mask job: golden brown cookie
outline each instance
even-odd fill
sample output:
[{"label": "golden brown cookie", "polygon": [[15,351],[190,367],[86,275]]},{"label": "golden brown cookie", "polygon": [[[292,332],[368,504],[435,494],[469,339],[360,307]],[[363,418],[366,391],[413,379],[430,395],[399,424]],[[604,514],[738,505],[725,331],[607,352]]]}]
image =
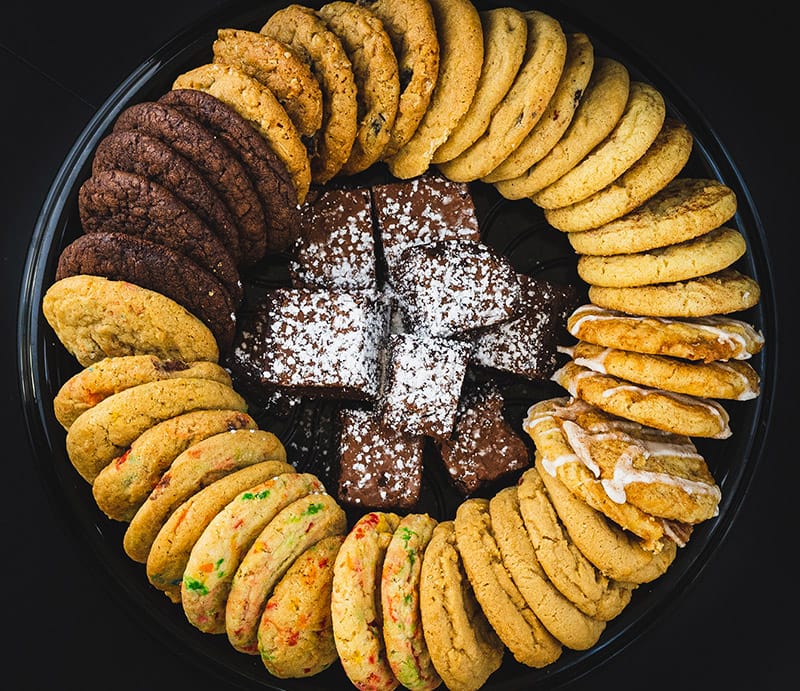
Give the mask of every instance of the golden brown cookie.
[{"label": "golden brown cookie", "polygon": [[333,535],[321,539],[299,555],[275,586],[266,604],[258,628],[258,647],[261,660],[271,675],[280,678],[303,678],[315,675],[331,666],[338,658],[333,632],[330,606],[334,563],[344,539],[344,535]]},{"label": "golden brown cookie", "polygon": [[493,113],[489,127],[478,140],[452,160],[439,164],[440,171],[451,180],[463,182],[475,180],[489,173],[513,151],[528,134],[542,116],[550,99],[555,91],[565,63],[567,48],[566,35],[557,19],[536,9],[524,12],[527,24],[526,52],[514,82]]},{"label": "golden brown cookie", "polygon": [[588,35],[581,32],[567,34],[567,51],[563,70],[555,91],[547,105],[545,112],[530,132],[509,156],[481,179],[485,182],[490,183],[519,176],[544,157],[557,143],[563,135],[570,123],[589,83],[594,67],[594,48]]},{"label": "golden brown cookie", "polygon": [[544,626],[518,589],[503,562],[494,532],[487,499],[473,497],[459,504],[454,521],[456,543],[466,573],[476,597],[492,627],[517,660],[526,666],[538,668],[544,667],[558,659],[562,652],[562,645]]},{"label": "golden brown cookie", "polygon": [[398,64],[400,91],[397,115],[391,131],[390,139],[383,153],[383,158],[388,158],[408,142],[416,130],[428,107],[437,79],[439,64],[439,45],[433,11],[429,0],[357,0],[357,4],[365,6],[374,12],[382,22],[390,38]]},{"label": "golden brown cookie", "polygon": [[299,203],[303,202],[310,186],[311,168],[308,155],[299,133],[283,107],[268,87],[239,68],[231,65],[220,63],[207,63],[179,75],[172,84],[172,89],[196,89],[210,94],[227,104],[247,120],[251,121],[284,163],[295,186]]},{"label": "golden brown cookie", "polygon": [[92,485],[93,496],[99,508],[110,518],[121,521],[130,521],[175,458],[192,444],[215,434],[236,429],[257,429],[257,422],[248,414],[239,410],[210,409],[192,411],[174,416],[156,424],[142,432],[121,455],[113,460],[99,472]]},{"label": "golden brown cookie", "polygon": [[427,109],[410,140],[395,153],[385,159],[390,171],[396,178],[407,179],[419,176],[427,170],[435,151],[446,139],[467,111],[474,97],[483,64],[484,53],[483,36],[480,18],[476,9],[470,0],[429,0],[433,11],[439,45],[439,65],[436,83]]},{"label": "golden brown cookie", "polygon": [[581,254],[598,255],[609,255],[645,251],[690,240],[721,226],[734,216],[737,206],[736,195],[730,187],[714,179],[678,177],[637,208],[620,217],[594,229],[569,234],[568,239],[575,251]]},{"label": "golden brown cookie", "polygon": [[489,623],[474,594],[457,548],[454,521],[441,521],[433,532],[422,562],[420,586],[420,607],[425,639],[434,665],[449,691],[477,691],[502,664],[505,649],[503,644]]},{"label": "golden brown cookie", "polygon": [[267,461],[273,464],[273,474],[291,472],[295,469],[285,461],[286,456],[284,447],[273,433],[262,430],[241,429],[217,434],[197,442],[178,455],[133,517],[126,530],[123,540],[123,546],[127,555],[135,561],[146,563],[152,545],[161,528],[172,513],[185,501],[202,488],[239,469]]},{"label": "golden brown cookie", "polygon": [[727,410],[716,400],[674,393],[655,387],[636,385],[616,377],[600,373],[571,361],[565,364],[551,377],[574,397],[579,398],[611,414],[634,421],[646,426],[689,437],[704,437],[724,439],[732,435]]},{"label": "golden brown cookie", "polygon": [[454,158],[475,142],[488,129],[493,111],[511,87],[522,63],[526,48],[527,24],[524,14],[518,9],[511,7],[497,7],[479,13],[482,29],[484,56],[479,79],[472,102],[464,115],[446,139],[435,151],[431,163],[438,164]]},{"label": "golden brown cookie", "polygon": [[551,634],[565,646],[572,649],[585,650],[595,644],[606,627],[606,623],[588,616],[582,612],[553,585],[539,563],[520,513],[516,486],[511,486],[498,491],[490,501],[489,510],[494,534],[500,553],[501,560],[528,605]]},{"label": "golden brown cookie", "polygon": [[398,110],[400,91],[399,70],[396,57],[388,34],[379,18],[369,7],[345,0],[339,0],[323,5],[318,12],[329,28],[339,37],[351,63],[356,86],[358,131],[350,155],[342,167],[341,174],[350,175],[363,171],[379,160],[389,141]]},{"label": "golden brown cookie", "polygon": [[565,232],[583,231],[601,226],[633,210],[662,189],[679,174],[689,160],[693,144],[693,138],[686,124],[673,118],[666,118],[660,132],[642,156],[628,169],[610,184],[578,202],[559,208],[544,210],[545,218],[551,226]]},{"label": "golden brown cookie", "polygon": [[545,156],[527,170],[516,177],[494,183],[495,187],[502,196],[508,199],[520,199],[531,196],[557,180],[578,164],[592,149],[606,138],[614,128],[623,113],[629,95],[630,77],[628,70],[622,63],[604,56],[596,56],[591,78],[568,127],[556,144]]},{"label": "golden brown cookie", "polygon": [[602,308],[592,304],[584,304],[575,309],[567,320],[567,327],[570,333],[578,339],[606,347],[708,362],[727,359],[747,360],[762,350],[764,343],[764,335],[747,322],[724,316],[712,316],[703,318],[675,319],[641,316]]},{"label": "golden brown cookie", "polygon": [[266,85],[284,108],[301,136],[310,137],[318,131],[322,124],[322,94],[319,83],[308,65],[289,46],[261,33],[238,28],[220,28],[212,45],[213,61],[235,66]]},{"label": "golden brown cookie", "polygon": [[261,28],[260,32],[290,46],[308,63],[322,90],[323,114],[322,126],[314,138],[309,151],[312,181],[319,184],[325,184],[338,173],[351,154],[358,128],[358,110],[355,81],[352,65],[339,37],[326,26],[325,22],[314,9],[297,4],[291,4],[274,12]]},{"label": "golden brown cookie", "polygon": [[84,413],[71,425],[66,437],[66,449],[73,466],[85,480],[91,483],[102,469],[125,452],[134,440],[147,429],[162,421],[183,413],[201,409],[221,409],[247,412],[247,402],[229,385],[206,379],[180,378],[148,382],[125,389],[108,397]]},{"label": "golden brown cookie", "polygon": [[42,301],[43,314],[63,346],[84,368],[106,357],[139,354],[152,354],[163,359],[177,359],[187,361],[206,360],[218,362],[219,350],[211,330],[198,318],[174,301],[161,294],[124,281],[113,281],[99,276],[77,275],[56,281],[47,290]]}]

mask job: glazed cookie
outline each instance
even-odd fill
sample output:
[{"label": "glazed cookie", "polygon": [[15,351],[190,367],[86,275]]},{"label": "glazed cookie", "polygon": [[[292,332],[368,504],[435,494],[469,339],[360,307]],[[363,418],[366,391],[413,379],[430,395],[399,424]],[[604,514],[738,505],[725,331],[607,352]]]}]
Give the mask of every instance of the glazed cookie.
[{"label": "glazed cookie", "polygon": [[490,183],[519,176],[540,160],[557,144],[569,125],[588,85],[594,68],[594,47],[586,33],[567,33],[567,51],[564,66],[557,86],[542,116],[530,132],[507,158],[481,179],[485,182]]},{"label": "glazed cookie", "polygon": [[[628,503],[657,518],[672,522],[693,525],[717,515],[721,493],[702,456],[688,437],[638,424],[630,424],[630,420],[610,415],[582,401],[570,401],[565,405],[558,399],[553,405],[534,405],[524,422],[548,453],[552,448],[543,437],[545,429],[559,441],[565,441],[571,450],[560,458],[542,451],[542,466],[546,473],[556,477],[559,463],[581,463],[592,472],[610,499],[620,504]],[[534,429],[541,421],[542,429]]]},{"label": "glazed cookie", "polygon": [[132,235],[166,247],[187,258],[216,278],[226,290],[234,306],[238,306],[244,292],[235,261],[219,237],[185,204],[166,188],[140,175],[117,170],[107,170],[91,176],[80,187],[78,194],[78,205],[81,224],[85,233],[118,233]]},{"label": "glazed cookie", "polygon": [[[637,540],[645,556],[657,553],[668,543],[664,522],[626,502],[620,503],[611,499],[592,470],[580,460],[561,431],[557,416],[563,410],[568,412],[577,408],[581,410],[590,407],[585,402],[564,397],[545,400],[531,406],[523,422],[523,428],[533,441],[547,473],[556,476],[579,500],[583,501],[629,533],[635,545]],[[637,578],[633,575],[629,582],[637,582]],[[649,562],[649,558],[640,563]],[[616,578],[612,573],[607,575]]]},{"label": "glazed cookie", "polygon": [[588,616],[582,612],[553,585],[539,563],[520,513],[516,486],[503,488],[493,496],[489,504],[489,514],[502,565],[506,569],[530,608],[552,635],[566,647],[578,650],[586,650],[595,644],[606,627],[606,623]]},{"label": "glazed cookie", "polygon": [[628,169],[610,184],[578,202],[559,208],[544,210],[545,218],[552,227],[565,232],[583,231],[601,226],[633,210],[662,189],[680,173],[688,161],[692,150],[693,138],[687,126],[674,118],[666,118],[658,135],[642,156]]},{"label": "glazed cookie", "polygon": [[397,113],[390,137],[382,156],[388,158],[408,142],[416,130],[428,107],[437,79],[440,55],[436,27],[432,8],[429,0],[356,0],[358,4],[369,8],[382,22],[390,38],[398,64],[400,89]]},{"label": "glazed cookie", "polygon": [[346,675],[356,687],[390,691],[400,685],[390,665],[383,636],[381,601],[381,575],[387,549],[400,522],[400,516],[390,512],[372,511],[359,518],[348,533],[335,561],[331,597],[331,610],[334,638],[340,660]]},{"label": "glazed cookie", "polygon": [[206,92],[227,104],[244,118],[252,123],[285,165],[294,184],[298,202],[303,202],[310,186],[311,168],[308,155],[299,133],[286,112],[269,88],[237,67],[218,63],[207,63],[179,75],[172,84],[172,89],[193,89]]},{"label": "glazed cookie", "polygon": [[588,616],[603,621],[609,621],[619,615],[630,601],[635,584],[607,578],[591,563],[575,545],[564,528],[552,504],[538,470],[531,466],[518,481],[517,490],[521,515],[536,555],[537,559],[555,587],[581,611]]},{"label": "glazed cookie", "polygon": [[438,165],[445,176],[454,181],[473,181],[487,174],[503,161],[522,141],[541,118],[556,88],[564,66],[567,50],[566,36],[560,24],[554,17],[536,10],[524,12],[527,24],[526,50],[523,61],[512,85],[492,114],[488,128],[478,140],[454,159]]},{"label": "glazed cookie", "polygon": [[239,243],[239,228],[236,220],[225,202],[216,190],[191,162],[162,140],[134,130],[109,133],[100,141],[92,159],[92,176],[107,170],[119,170],[138,174],[155,182],[164,187],[181,199],[220,239],[238,264],[241,258]]},{"label": "glazed cookie", "polygon": [[470,498],[459,504],[454,521],[457,548],[474,593],[489,622],[499,637],[512,653],[517,661],[529,667],[542,668],[558,659],[562,652],[562,645],[544,626],[518,589],[502,560],[489,511],[489,500],[482,498]]},{"label": "glazed cookie", "polygon": [[583,159],[557,180],[529,197],[535,204],[545,209],[564,207],[585,199],[614,181],[644,155],[661,130],[666,116],[666,106],[662,95],[655,87],[640,81],[631,81],[628,100],[621,116],[611,132]]},{"label": "glazed cookie", "polygon": [[190,378],[180,378],[147,382],[123,390],[108,397],[81,415],[70,427],[66,436],[66,450],[71,462],[82,477],[91,483],[102,469],[122,454],[143,431],[163,420],[191,410],[218,408],[246,412],[248,403],[228,385],[213,380]]},{"label": "glazed cookie", "polygon": [[84,368],[106,357],[136,354],[152,354],[163,359],[175,359],[187,361],[205,360],[217,362],[219,358],[219,348],[211,330],[197,317],[173,300],[161,294],[125,281],[113,281],[100,276],[76,275],[54,282],[47,290],[42,301],[43,314],[63,346]]},{"label": "glazed cookie", "polygon": [[284,472],[262,482],[248,487],[235,497],[213,517],[193,546],[184,570],[181,588],[181,601],[184,613],[191,624],[205,633],[225,633],[225,606],[233,577],[243,557],[261,532],[277,513],[294,501],[309,494],[324,492],[324,487],[315,476],[303,473]]},{"label": "glazed cookie", "polygon": [[488,128],[494,110],[509,90],[518,72],[525,54],[527,31],[527,23],[521,11],[511,7],[498,7],[478,13],[481,23],[484,52],[480,75],[473,98],[466,112],[443,143],[435,151],[430,162],[437,164],[451,160],[460,154],[476,141]]},{"label": "glazed cookie", "polygon": [[124,233],[112,232],[97,232],[82,235],[65,247],[60,253],[55,276],[56,281],[75,275],[97,275],[113,281],[124,281],[163,295],[179,304],[201,320],[212,332],[221,351],[227,353],[232,345],[236,329],[235,305],[229,291],[214,276],[187,257],[162,244]]},{"label": "glazed cookie", "polygon": [[736,212],[737,202],[734,190],[721,182],[713,179],[678,177],[638,207],[618,218],[591,230],[568,233],[568,239],[575,251],[581,254],[596,255],[610,255],[641,252],[690,240],[719,227],[732,218]]},{"label": "glazed cookie", "polygon": [[487,619],[476,598],[466,574],[457,548],[454,521],[441,521],[434,529],[422,561],[420,587],[420,609],[425,639],[434,665],[449,691],[477,691],[502,664],[504,653],[504,646]]},{"label": "glazed cookie", "polygon": [[268,600],[275,586],[295,560],[309,548],[324,538],[345,534],[347,523],[346,515],[333,497],[324,492],[309,494],[294,501],[281,510],[263,529],[242,559],[233,577],[226,607],[226,631],[229,642],[237,651],[258,656],[258,626]]},{"label": "glazed cookie", "polygon": [[83,369],[71,377],[61,386],[53,399],[53,407],[56,418],[67,430],[77,417],[109,396],[136,385],[157,380],[177,378],[194,378],[215,380],[231,387],[231,377],[227,370],[217,363],[206,361],[187,362],[180,360],[164,360],[152,354],[110,357],[106,358]]},{"label": "glazed cookie", "polygon": [[279,440],[271,433],[264,430],[239,429],[219,433],[196,442],[178,455],[132,518],[124,535],[123,546],[127,555],[135,561],[146,563],[152,545],[162,527],[174,511],[191,496],[206,486],[242,468],[269,461],[272,465],[272,475],[295,470],[292,466],[285,462],[285,450]]},{"label": "glazed cookie", "polygon": [[715,400],[670,392],[659,388],[636,385],[616,377],[600,373],[569,361],[553,374],[552,379],[573,395],[609,413],[650,427],[690,437],[705,437],[723,439],[731,436],[728,412]]},{"label": "glazed cookie", "polygon": [[579,276],[590,285],[613,287],[630,287],[682,281],[712,274],[729,267],[746,253],[746,242],[741,233],[734,229],[723,226],[697,238],[672,245],[643,252],[608,256],[585,255],[578,258],[577,269]]},{"label": "glazed cookie", "polygon": [[629,95],[630,77],[628,70],[622,63],[604,56],[596,56],[590,80],[568,127],[559,140],[543,158],[518,176],[493,183],[498,192],[507,199],[521,199],[534,194],[557,180],[574,167],[611,133],[623,113]]},{"label": "glazed cookie", "polygon": [[284,108],[301,136],[310,138],[321,128],[323,113],[321,88],[309,65],[299,57],[291,47],[260,32],[234,28],[220,28],[212,45],[213,61],[237,67],[267,86]]},{"label": "glazed cookie", "polygon": [[618,311],[605,309],[592,304],[584,304],[575,309],[567,320],[567,329],[577,339],[609,348],[709,362],[717,360],[747,360],[762,350],[764,343],[764,335],[747,322],[723,316],[687,319],[673,319],[633,315]]},{"label": "glazed cookie", "polygon": [[602,308],[646,316],[690,318],[729,314],[746,310],[756,305],[760,298],[760,286],[755,279],[731,267],[720,271],[684,281],[632,287],[612,287],[590,286],[588,293],[589,301]]},{"label": "glazed cookie", "polygon": [[439,64],[436,84],[426,111],[411,139],[395,153],[386,159],[390,171],[396,178],[407,179],[419,176],[427,170],[435,151],[448,137],[450,133],[463,117],[473,100],[481,72],[484,56],[483,36],[479,14],[470,0],[429,0],[433,11],[439,45]]},{"label": "glazed cookie", "polygon": [[663,537],[657,549],[652,551],[643,547],[641,541],[612,522],[601,512],[594,509],[570,490],[558,477],[558,473],[552,474],[545,469],[544,458],[541,453],[537,453],[535,463],[553,505],[570,537],[581,552],[606,576],[613,579],[640,584],[652,582],[664,574],[677,556],[677,543],[669,537]]},{"label": "glazed cookie", "polygon": [[239,410],[208,409],[179,414],[157,423],[140,434],[121,455],[113,460],[99,472],[92,485],[92,492],[97,505],[109,518],[129,522],[177,456],[190,446],[212,435],[238,429],[257,429],[257,422],[248,414]]},{"label": "glazed cookie", "polygon": [[[338,36],[328,28],[325,22],[314,9],[296,3],[275,11],[261,28],[260,32],[288,45],[296,51],[301,58],[307,62],[321,87],[323,100],[323,117],[322,126],[314,138],[313,147],[309,154],[312,181],[318,184],[324,184],[339,173],[350,156],[358,130],[358,116],[357,91],[352,64]],[[300,199],[305,199],[305,190]]]},{"label": "glazed cookie", "polygon": [[334,562],[344,540],[344,535],[334,535],[322,539],[299,555],[276,585],[266,604],[258,628],[258,648],[261,659],[269,673],[278,678],[303,678],[315,675],[331,666],[338,658],[333,633],[330,605]]},{"label": "glazed cookie", "polygon": [[346,1],[328,2],[320,8],[319,13],[329,28],[339,37],[351,63],[356,87],[358,129],[352,150],[341,171],[344,175],[350,175],[363,171],[380,159],[383,152],[389,141],[397,113],[400,94],[399,69],[390,38],[381,21],[369,7]]},{"label": "glazed cookie", "polygon": [[254,232],[252,227],[240,226],[240,263],[247,267],[254,264],[268,252],[280,252],[288,248],[298,236],[299,216],[297,191],[287,165],[277,152],[251,123],[225,102],[208,93],[194,89],[171,89],[158,99],[160,103],[164,103],[173,107],[198,121],[228,146],[241,161],[251,178],[265,215],[266,232]]},{"label": "glazed cookie", "polygon": [[758,373],[748,363],[734,360],[730,361],[698,362],[669,357],[608,348],[584,342],[578,342],[575,346],[562,350],[571,356],[575,363],[598,372],[643,385],[693,396],[734,400],[749,400],[758,396],[760,383]]},{"label": "glazed cookie", "polygon": [[407,515],[400,520],[387,547],[382,568],[380,591],[383,634],[387,658],[394,675],[402,686],[413,691],[430,691],[438,687],[442,682],[432,663],[425,641],[421,619],[419,585],[423,555],[438,521],[427,514],[412,514]]},{"label": "glazed cookie", "polygon": [[153,540],[146,562],[146,575],[152,585],[165,593],[170,600],[177,603],[181,601],[181,587],[185,569],[194,545],[212,519],[231,501],[240,493],[286,471],[284,464],[277,464],[273,461],[264,461],[234,471],[214,481],[193,494],[171,513]]},{"label": "glazed cookie", "polygon": [[243,164],[228,146],[194,118],[163,102],[147,101],[126,107],[118,116],[113,127],[113,131],[135,130],[161,140],[194,164],[223,199],[236,220],[240,230],[240,243],[243,252],[247,238],[263,236],[266,231],[266,221],[264,211],[252,182]]}]

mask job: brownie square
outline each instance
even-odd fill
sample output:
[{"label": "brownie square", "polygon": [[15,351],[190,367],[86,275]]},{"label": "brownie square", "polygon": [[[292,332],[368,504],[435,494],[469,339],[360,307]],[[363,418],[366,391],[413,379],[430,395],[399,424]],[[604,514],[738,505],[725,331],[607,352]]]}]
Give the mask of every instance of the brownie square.
[{"label": "brownie square", "polygon": [[237,371],[249,373],[261,386],[281,389],[298,395],[365,400],[374,400],[380,389],[381,366],[388,326],[388,307],[381,294],[374,291],[359,291],[343,292],[322,290],[282,288],[268,291],[256,308],[248,327],[244,330],[234,351]]},{"label": "brownie square", "polygon": [[343,504],[372,509],[390,509],[407,510],[413,508],[419,499],[422,479],[422,461],[425,437],[410,434],[385,424],[381,416],[374,411],[358,409],[343,409],[340,414],[341,428],[339,451],[339,467],[338,498]]},{"label": "brownie square", "polygon": [[389,426],[414,435],[424,435],[436,438],[446,438],[452,431],[469,359],[470,346],[465,343],[438,338],[423,337],[412,334],[391,334],[388,341],[387,370],[384,390],[382,396],[384,422]]},{"label": "brownie square", "polygon": [[463,496],[469,496],[483,487],[530,465],[530,454],[527,446],[520,435],[516,433],[503,415],[504,399],[502,393],[497,386],[490,382],[486,382],[467,392],[459,405],[458,416],[452,438],[441,440],[439,449],[451,482]]},{"label": "brownie square", "polygon": [[372,198],[378,233],[389,280],[391,281],[402,251],[410,245],[425,244],[440,240],[451,239],[477,242],[480,238],[480,231],[475,208],[467,183],[454,182],[438,174],[429,173],[413,179],[372,186]]},{"label": "brownie square", "polygon": [[368,188],[350,189],[324,189],[312,188],[300,210],[300,236],[293,248],[288,266],[292,285],[299,287],[313,287],[337,290],[375,289],[377,285],[374,229],[372,223],[371,196]]},{"label": "brownie square", "polygon": [[394,291],[410,331],[437,337],[450,337],[474,334],[515,317],[520,307],[522,289],[516,272],[508,259],[483,243],[452,240],[446,240],[407,247],[402,253],[396,276]]}]

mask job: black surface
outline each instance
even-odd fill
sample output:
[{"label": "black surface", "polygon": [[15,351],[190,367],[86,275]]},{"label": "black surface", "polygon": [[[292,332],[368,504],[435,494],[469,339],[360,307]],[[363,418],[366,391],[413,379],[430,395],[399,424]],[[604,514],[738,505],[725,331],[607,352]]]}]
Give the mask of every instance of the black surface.
[{"label": "black surface", "polygon": [[[699,3],[677,2],[651,8],[648,3],[608,2],[565,2],[638,51],[684,91],[711,124],[745,180],[763,222],[772,263],[782,340],[772,429],[749,494],[727,538],[691,587],[630,646],[582,679],[569,685],[569,689],[761,688],[781,688],[792,676],[794,652],[800,640],[793,562],[797,520],[795,493],[800,473],[789,428],[796,410],[797,364],[789,338],[797,288],[789,273],[796,256],[795,188],[797,184],[795,120],[789,103],[794,67],[786,19],[755,6],[747,12],[705,10]],[[21,275],[33,226],[54,176],[77,136],[116,86],[167,39],[221,2],[148,2],[126,5],[121,15],[98,1],[48,6],[16,3],[6,8],[0,31],[0,64],[3,76],[3,296],[3,371],[8,449],[6,462],[3,525],[6,542],[6,631],[4,687],[32,689],[109,686],[117,689],[226,687],[196,658],[187,661],[163,646],[156,632],[142,627],[125,605],[125,596],[108,581],[76,541],[57,498],[51,499],[29,448],[18,393],[15,327]]]}]

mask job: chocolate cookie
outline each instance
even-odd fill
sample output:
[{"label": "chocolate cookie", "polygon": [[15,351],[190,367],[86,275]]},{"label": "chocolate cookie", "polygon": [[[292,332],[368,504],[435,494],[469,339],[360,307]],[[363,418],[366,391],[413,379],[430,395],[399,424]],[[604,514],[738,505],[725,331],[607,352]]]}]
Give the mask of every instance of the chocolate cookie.
[{"label": "chocolate cookie", "polygon": [[177,197],[164,187],[137,174],[116,170],[108,170],[89,177],[81,186],[78,193],[78,204],[81,223],[85,233],[122,233],[136,236],[164,246],[184,256],[213,275],[226,289],[234,306],[239,305],[243,292],[238,270],[231,255],[221,241],[199,217]]},{"label": "chocolate cookie", "polygon": [[237,221],[241,233],[240,240],[243,250],[249,240],[266,234],[266,221],[264,212],[255,189],[242,163],[228,146],[198,121],[167,104],[158,102],[142,102],[128,107],[120,113],[114,125],[114,131],[127,130],[137,130],[161,139],[195,164],[224,199]]},{"label": "chocolate cookie", "polygon": [[255,263],[267,252],[279,252],[287,249],[296,238],[299,225],[297,193],[286,165],[255,128],[237,112],[221,100],[205,92],[193,89],[172,89],[159,98],[159,102],[167,104],[198,121],[233,150],[244,165],[252,180],[263,207],[267,228],[266,236],[262,233],[246,234],[247,228],[243,227],[242,248],[242,264],[249,265]]},{"label": "chocolate cookie", "polygon": [[160,293],[172,299],[204,322],[214,334],[220,348],[224,352],[231,346],[236,329],[235,310],[228,292],[216,278],[191,260],[165,246],[137,236],[120,233],[97,232],[81,235],[61,252],[56,271],[56,280],[80,274],[98,275],[113,280],[123,280]]},{"label": "chocolate cookie", "polygon": [[138,174],[163,186],[178,197],[201,218],[222,241],[236,262],[240,261],[239,230],[236,221],[223,199],[200,172],[195,165],[163,141],[140,132],[131,130],[111,133],[100,142],[95,152],[92,163],[92,174],[96,175],[103,171],[118,170]]}]

